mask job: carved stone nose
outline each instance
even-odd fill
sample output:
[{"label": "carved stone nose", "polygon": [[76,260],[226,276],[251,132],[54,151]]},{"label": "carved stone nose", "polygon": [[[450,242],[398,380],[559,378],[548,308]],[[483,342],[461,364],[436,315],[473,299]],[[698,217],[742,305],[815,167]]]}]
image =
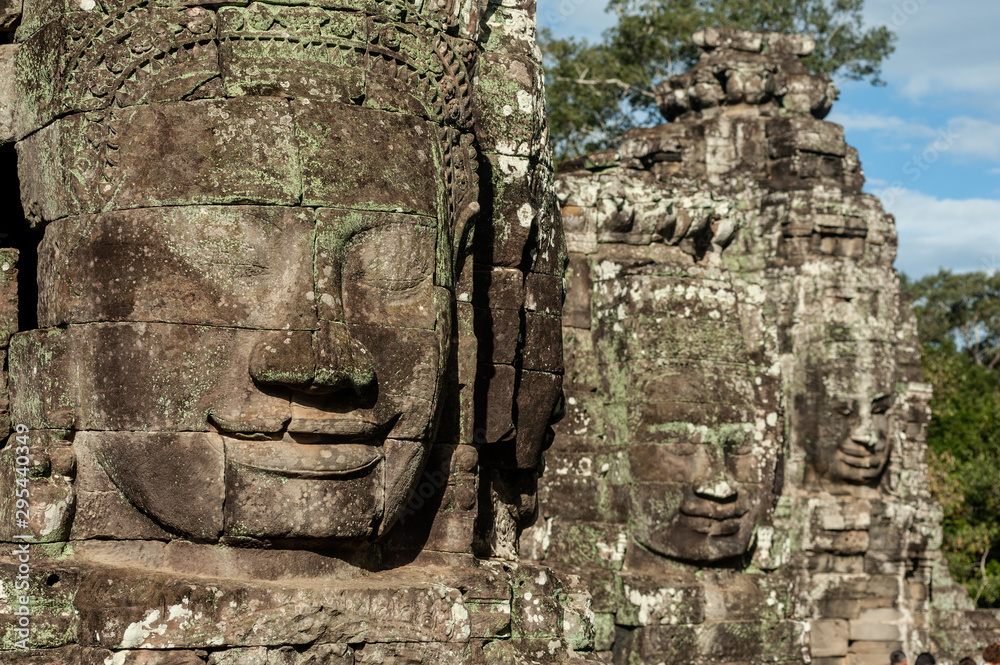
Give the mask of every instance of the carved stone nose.
[{"label": "carved stone nose", "polygon": [[313,380],[313,392],[330,393],[352,388],[359,395],[374,388],[376,381],[376,375],[372,355],[364,345],[353,337],[344,323],[322,322],[320,331],[316,334],[316,368]]},{"label": "carved stone nose", "polygon": [[377,384],[373,359],[369,351],[351,335],[345,324],[324,321],[315,333],[300,331],[289,332],[285,339],[278,342],[258,342],[251,355],[249,369],[251,376],[259,385],[280,386],[314,394],[326,394],[349,390],[358,396],[372,392]]},{"label": "carved stone nose", "polygon": [[729,500],[737,496],[738,490],[735,482],[725,476],[716,476],[712,479],[699,483],[695,488],[695,494],[699,496],[716,500],[721,501]]},{"label": "carved stone nose", "polygon": [[864,420],[852,428],[850,435],[850,440],[871,450],[874,445],[877,437],[873,435],[871,421]]}]

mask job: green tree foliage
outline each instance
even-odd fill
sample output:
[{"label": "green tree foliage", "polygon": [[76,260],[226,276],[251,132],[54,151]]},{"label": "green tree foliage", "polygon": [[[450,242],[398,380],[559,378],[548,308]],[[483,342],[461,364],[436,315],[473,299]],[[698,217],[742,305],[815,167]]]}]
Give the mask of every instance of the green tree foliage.
[{"label": "green tree foliage", "polygon": [[916,297],[914,309],[918,319],[925,377],[934,386],[933,417],[928,436],[932,491],[945,511],[943,548],[952,574],[983,607],[1000,607],[1000,485],[1000,372],[997,368],[1000,343],[1000,275],[980,272],[955,275],[945,270],[905,285]]},{"label": "green tree foliage", "polygon": [[904,285],[915,297],[915,309],[922,342],[939,347],[952,343],[961,347],[978,366],[991,370],[1000,366],[1000,273],[976,272],[957,274],[942,269],[938,273]]},{"label": "green tree foliage", "polygon": [[602,43],[590,44],[583,40],[555,38],[543,29],[539,40],[545,59],[550,130],[558,159],[607,148],[616,137],[635,124],[648,122],[657,114],[651,88],[657,83],[690,67],[697,60],[698,51],[690,42],[691,35],[699,29],[716,26],[810,34],[816,38],[817,48],[806,64],[812,71],[880,84],[880,63],[894,50],[895,35],[885,26],[866,29],[862,21],[863,0],[609,0],[607,11],[615,13],[619,22],[604,33]]}]

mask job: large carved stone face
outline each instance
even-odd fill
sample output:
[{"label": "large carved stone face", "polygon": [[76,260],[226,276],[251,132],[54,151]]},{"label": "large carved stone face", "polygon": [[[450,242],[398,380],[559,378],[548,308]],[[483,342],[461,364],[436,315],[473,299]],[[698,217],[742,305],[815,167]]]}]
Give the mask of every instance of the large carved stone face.
[{"label": "large carved stone face", "polygon": [[[77,37],[88,46],[84,60],[34,55],[49,64],[25,79],[21,170],[27,217],[47,230],[40,254],[39,330],[14,342],[19,414],[36,429],[71,429],[79,463],[76,536],[118,539],[184,537],[213,542],[221,537],[355,541],[380,535],[395,522],[423,465],[432,439],[451,334],[456,243],[477,204],[468,68],[475,52],[474,34],[479,15],[450,16],[431,5],[411,11],[379,6],[360,11],[253,4],[248,7],[147,9],[131,4],[107,19],[103,5],[89,14]],[[135,29],[109,41],[104,20],[121,20]],[[57,82],[50,96],[34,94],[32,80],[49,77]],[[25,53],[46,54],[51,41],[31,38]],[[146,72],[151,42],[159,65]]]},{"label": "large carved stone face", "polygon": [[880,477],[887,463],[890,450],[891,412],[894,402],[895,363],[892,349],[879,345],[864,345],[854,348],[858,355],[848,355],[811,366],[807,370],[807,394],[796,397],[796,426],[805,445],[807,456],[813,470],[819,477],[836,482],[863,484],[874,482]]},{"label": "large carved stone face", "polygon": [[703,278],[693,278],[661,265],[666,275],[628,276],[625,288],[613,288],[627,299],[601,330],[619,340],[625,376],[616,378],[627,388],[616,393],[627,405],[633,534],[637,541],[650,550],[672,558],[695,562],[712,562],[740,556],[749,549],[758,523],[773,501],[773,482],[779,444],[776,380],[763,369],[759,293],[753,295],[716,270],[705,270]]},{"label": "large carved stone face", "polygon": [[403,123],[396,147],[408,148],[405,181],[396,180],[400,163],[368,162],[366,182],[385,181],[378,207],[396,211],[348,209],[357,190],[344,194],[344,207],[329,199],[329,207],[193,206],[129,210],[52,221],[41,248],[40,313],[42,325],[75,324],[27,339],[37,355],[58,358],[55,374],[70,384],[68,427],[78,430],[74,442],[78,455],[93,458],[128,501],[169,532],[206,540],[228,537],[359,540],[385,532],[401,511],[425,461],[434,428],[450,334],[452,308],[450,242],[441,248],[437,197],[440,174],[434,160],[434,128],[424,121],[344,106],[336,114],[343,124]]}]

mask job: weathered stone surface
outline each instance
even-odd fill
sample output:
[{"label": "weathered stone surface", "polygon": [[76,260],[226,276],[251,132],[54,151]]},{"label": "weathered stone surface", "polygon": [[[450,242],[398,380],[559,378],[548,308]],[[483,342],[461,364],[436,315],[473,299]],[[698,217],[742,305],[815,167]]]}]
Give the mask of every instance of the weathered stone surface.
[{"label": "weathered stone surface", "polygon": [[[0,48],[0,81],[2,85],[0,89],[0,144],[9,143],[15,139],[14,116],[17,100],[13,83],[16,71],[15,62],[18,46],[11,44],[2,44]],[[0,27],[10,19],[6,14],[10,11],[6,3],[0,7]]]},{"label": "weathered stone surface", "polygon": [[[808,38],[713,28],[694,36],[705,53],[694,68],[657,86],[658,104],[670,123],[630,130],[614,148],[562,163],[556,186],[570,253],[563,331],[568,416],[559,424],[540,489],[542,523],[524,537],[524,555],[556,567],[614,577],[624,592],[588,573],[597,613],[614,613],[597,642],[615,662],[868,662],[901,647],[916,652],[932,646],[928,610],[937,587],[943,600],[950,582],[934,587],[933,571],[942,567],[934,523],[941,518],[926,492],[925,449],[927,398],[915,357],[915,330],[893,268],[896,238],[893,220],[865,193],[857,153],[844,143],[843,128],[822,121],[837,93],[827,79],[809,74],[801,59],[815,48]],[[623,507],[615,496],[624,488],[630,498]],[[943,645],[948,628],[932,639]]]},{"label": "weathered stone surface", "polygon": [[77,3],[70,4],[65,16],[51,16],[49,21],[35,13],[42,3],[30,2],[18,34],[22,42],[18,56],[19,64],[16,78],[18,98],[15,116],[15,131],[19,139],[47,125],[60,116],[76,112],[102,112],[113,106],[122,107],[201,98],[219,75],[218,53],[214,39],[217,30],[215,13],[200,7],[160,6],[147,9],[134,5],[93,7],[88,11]]},{"label": "weathered stone surface", "polygon": [[203,433],[104,432],[94,436],[89,450],[114,485],[142,511],[169,529],[202,540],[215,540],[223,530],[224,477],[225,451],[221,437]]},{"label": "weathered stone surface", "polygon": [[[0,453],[0,483],[9,490],[0,501],[0,541],[16,542],[15,536],[33,535],[36,542],[57,542],[67,540],[77,504],[74,483],[77,473],[76,456],[65,431],[30,430],[13,432]],[[22,525],[22,518],[28,523]]]},{"label": "weathered stone surface", "polygon": [[297,208],[224,206],[150,208],[63,219],[50,225],[40,249],[40,279],[54,286],[39,295],[39,324],[44,326],[111,321],[141,321],[273,329],[314,329],[318,327],[313,299],[313,260],[315,227],[311,210]]},{"label": "weathered stone surface", "polygon": [[440,173],[440,150],[438,130],[434,125],[405,115],[380,112],[336,103],[296,102],[293,106],[295,117],[295,132],[300,144],[303,186],[302,199],[304,205],[415,213],[436,217],[438,213],[438,192]]},{"label": "weathered stone surface", "polygon": [[539,121],[543,118],[542,107],[542,84],[540,68],[532,57],[495,53],[488,53],[477,61],[476,75],[479,80],[474,110],[476,130],[482,151],[504,155],[528,157],[535,153],[532,145],[540,139],[544,125]]},{"label": "weathered stone surface", "polygon": [[19,0],[5,0],[0,6],[0,30],[6,32],[11,31],[20,20],[22,8],[22,2]]},{"label": "weathered stone surface", "polygon": [[[15,300],[0,299],[0,356],[11,337],[15,417],[53,434],[31,462],[34,536],[46,543],[34,567],[61,590],[38,588],[37,663],[317,665],[321,663],[562,662],[592,648],[596,629],[586,587],[515,563],[517,534],[534,518],[540,458],[562,409],[560,317],[566,252],[551,189],[539,51],[534,45],[534,7],[527,4],[348,2],[205,4],[30,0],[18,31],[11,102],[0,100],[0,139],[18,138],[21,194],[28,222],[47,231],[39,261],[38,330],[19,330]],[[0,490],[15,481],[16,445],[0,450]],[[503,274],[507,288],[493,290],[475,275]],[[507,328],[476,326],[481,315]]]},{"label": "weathered stone surface", "polygon": [[56,121],[18,144],[22,201],[27,217],[34,223],[106,210],[175,205],[254,203],[269,205],[293,205],[299,202],[301,187],[298,150],[294,139],[292,110],[287,101],[270,99],[235,99],[167,103],[123,109],[108,119],[92,119],[89,114],[72,115]]}]

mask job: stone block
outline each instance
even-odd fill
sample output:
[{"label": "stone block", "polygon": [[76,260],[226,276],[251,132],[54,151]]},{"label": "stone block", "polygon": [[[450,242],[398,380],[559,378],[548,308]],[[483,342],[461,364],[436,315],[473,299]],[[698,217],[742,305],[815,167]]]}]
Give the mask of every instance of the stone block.
[{"label": "stone block", "polygon": [[551,544],[546,562],[558,569],[561,566],[583,567],[595,566],[609,570],[621,570],[628,547],[628,539],[624,525],[618,524],[590,523],[586,522],[576,523],[554,519],[550,536]]},{"label": "stone block", "polygon": [[813,658],[837,658],[846,656],[848,652],[848,644],[850,635],[848,621],[832,619],[833,620],[819,620],[811,622],[811,648],[810,652]]},{"label": "stone block", "polygon": [[39,249],[39,280],[47,286],[39,292],[39,324],[44,327],[100,321],[158,322],[269,329],[317,329],[313,278],[314,224],[311,210],[299,208],[222,206],[147,208],[63,219],[49,225]]},{"label": "stone block", "polygon": [[[14,122],[15,110],[18,102],[14,85],[15,75],[15,63],[18,46],[13,44],[2,44],[0,48],[0,98],[0,144],[12,142],[15,138],[15,127]],[[8,0],[0,4],[0,28],[9,18],[5,15],[10,5]]]},{"label": "stone block", "polygon": [[480,56],[476,64],[477,87],[474,102],[475,127],[480,149],[486,152],[512,156],[531,157],[534,153],[533,146],[542,131],[542,83],[538,63],[529,57],[487,52]]},{"label": "stone block", "polygon": [[377,643],[364,645],[354,651],[352,660],[346,661],[352,665],[382,665],[386,663],[425,663],[468,662],[470,655],[470,648],[469,644],[413,643]]},{"label": "stone block", "polygon": [[[204,651],[180,650],[137,650],[133,651],[122,651],[116,652],[115,657],[121,661],[122,665],[205,665],[208,654]],[[251,658],[247,662],[251,664],[255,661]]]},{"label": "stone block", "polygon": [[[67,541],[76,507],[76,494],[73,480],[76,476],[76,457],[68,439],[68,432],[47,430],[30,430],[23,433],[13,432],[6,445],[0,452],[0,486],[7,489],[0,497],[0,541],[15,542],[14,536],[29,534],[33,536],[33,542],[52,542]],[[27,526],[18,526],[21,519],[26,519]],[[23,498],[25,505],[18,505],[18,498]],[[29,465],[21,465],[25,457]]]},{"label": "stone block", "polygon": [[558,275],[553,275],[533,273],[529,273],[525,279],[525,309],[532,312],[556,316],[562,313],[563,300],[565,291],[562,277]]},{"label": "stone block", "polygon": [[[0,601],[0,619],[7,628],[4,647],[0,652],[0,662],[13,664],[24,661],[19,657],[32,654],[14,646],[13,642],[19,639],[14,629],[19,624],[19,615],[25,615],[19,598],[26,597],[31,629],[27,643],[31,649],[52,650],[59,655],[69,655],[68,662],[88,665],[92,662],[82,657],[90,654],[74,652],[71,645],[79,641],[80,619],[74,608],[74,597],[80,578],[79,571],[59,560],[72,550],[55,543],[46,546],[32,545],[18,541],[12,544],[4,544],[0,560],[0,573],[5,581],[5,595]],[[56,665],[67,661],[38,659],[33,661],[29,656],[28,661]],[[21,559],[27,551],[29,572],[25,573],[19,568],[24,563]],[[27,583],[27,589],[15,589],[15,582]]]},{"label": "stone block", "polygon": [[18,300],[19,250],[11,248],[1,248],[0,253],[0,348],[6,348],[9,344],[11,336],[18,330],[19,322]]},{"label": "stone block", "polygon": [[899,610],[891,608],[872,608],[870,609],[862,609],[857,619],[850,620],[850,640],[857,641],[896,642],[902,641],[905,635],[905,617]]},{"label": "stone block", "polygon": [[523,364],[523,369],[558,374],[563,374],[563,357],[561,317],[529,311],[525,313],[525,322]]},{"label": "stone block", "polygon": [[302,205],[418,214],[438,218],[439,187],[443,185],[442,165],[438,162],[440,150],[439,128],[419,118],[331,102],[293,101],[292,106],[295,116],[295,135],[300,145],[302,177]]},{"label": "stone block", "polygon": [[91,665],[104,662],[111,659],[113,655],[111,651],[103,648],[92,648],[71,645],[57,648],[45,648],[41,646],[24,651],[0,651],[0,662],[4,665]]},{"label": "stone block", "polygon": [[540,463],[542,452],[549,447],[553,438],[551,426],[556,416],[558,406],[563,398],[562,389],[562,375],[525,370],[521,372],[520,383],[517,390],[516,453],[516,463],[518,469],[537,469]]},{"label": "stone block", "polygon": [[[90,646],[99,641],[118,649],[192,649],[204,644],[209,635],[214,645],[225,647],[306,647],[311,644],[317,656],[337,657],[337,650],[324,650],[320,644],[357,643],[379,644],[412,643],[465,644],[469,638],[468,612],[457,589],[418,580],[372,581],[363,587],[334,582],[299,588],[273,583],[150,574],[137,579],[131,571],[119,569],[95,570],[82,577],[74,603],[80,614],[79,643]],[[164,613],[155,608],[174,609]]]},{"label": "stone block", "polygon": [[844,131],[841,126],[807,117],[798,116],[770,120],[767,125],[767,134],[770,141],[770,158],[788,157],[797,151],[801,151],[842,157],[846,156],[846,144],[844,140]]},{"label": "stone block", "polygon": [[651,575],[628,574],[622,575],[624,601],[616,615],[616,621],[619,625],[632,626],[654,626],[664,624],[700,624],[705,620],[706,604],[705,589],[695,577],[679,574]]},{"label": "stone block", "polygon": [[27,218],[34,224],[70,216],[104,211],[165,206],[247,203],[271,205],[296,205],[301,191],[298,150],[292,130],[292,114],[288,102],[271,98],[174,102],[123,109],[106,122],[85,113],[59,119],[18,144],[22,202]]},{"label": "stone block", "polygon": [[522,264],[532,248],[527,245],[533,228],[538,226],[538,203],[532,193],[532,165],[527,157],[485,153],[480,156],[479,171],[482,186],[491,187],[493,194],[492,206],[485,206],[477,221],[477,258],[485,265],[516,267]]},{"label": "stone block", "polygon": [[534,7],[528,2],[513,2],[506,0],[496,4],[486,16],[485,22],[487,29],[481,46],[485,51],[520,56],[528,56],[537,61],[541,60],[536,41],[536,27]]},{"label": "stone block", "polygon": [[511,636],[516,639],[555,639],[563,636],[563,613],[557,594],[562,582],[553,575],[552,571],[546,568],[521,564],[515,573],[512,580],[511,615]]},{"label": "stone block", "polygon": [[[287,396],[268,395],[256,388],[247,369],[252,350],[258,342],[267,341],[276,346],[282,343],[288,333],[152,323],[93,323],[61,329],[39,330],[14,335],[10,349],[12,413],[15,420],[34,428],[55,429],[70,427],[79,430],[155,431],[209,431],[212,422],[241,431],[278,431],[291,415]],[[158,386],[155,408],[151,408],[147,387]],[[131,367],[132,374],[121,371]]]},{"label": "stone block", "polygon": [[81,432],[76,437],[94,458],[117,489],[141,511],[172,531],[202,540],[213,541],[221,534],[223,527],[223,506],[225,501],[224,464],[224,445],[221,437],[213,433],[165,432]]},{"label": "stone block", "polygon": [[890,658],[892,650],[886,650],[879,653],[863,653],[851,654],[849,658],[850,665],[884,665]]},{"label": "stone block", "polygon": [[[207,97],[218,91],[203,86],[219,77],[218,55],[214,39],[216,31],[215,13],[201,7],[169,6],[138,7],[128,6],[111,9],[102,5],[87,11],[77,3],[66,2],[63,15],[35,24],[37,2],[29,0],[29,8],[18,37],[23,41],[18,60],[17,90],[20,97],[15,118],[15,132],[19,139],[50,123],[58,117],[79,112],[97,112],[108,117],[108,109]],[[108,30],[106,25],[133,26],[139,23],[157,26],[155,34],[142,30]]]},{"label": "stone block", "polygon": [[[362,13],[336,12],[313,7],[284,6],[279,9],[262,3],[247,7],[222,7],[219,12],[219,57],[223,87],[228,96],[286,96],[313,101],[337,102],[363,99],[365,90],[365,60],[371,26]],[[312,26],[312,36],[306,36],[307,26]]]}]

